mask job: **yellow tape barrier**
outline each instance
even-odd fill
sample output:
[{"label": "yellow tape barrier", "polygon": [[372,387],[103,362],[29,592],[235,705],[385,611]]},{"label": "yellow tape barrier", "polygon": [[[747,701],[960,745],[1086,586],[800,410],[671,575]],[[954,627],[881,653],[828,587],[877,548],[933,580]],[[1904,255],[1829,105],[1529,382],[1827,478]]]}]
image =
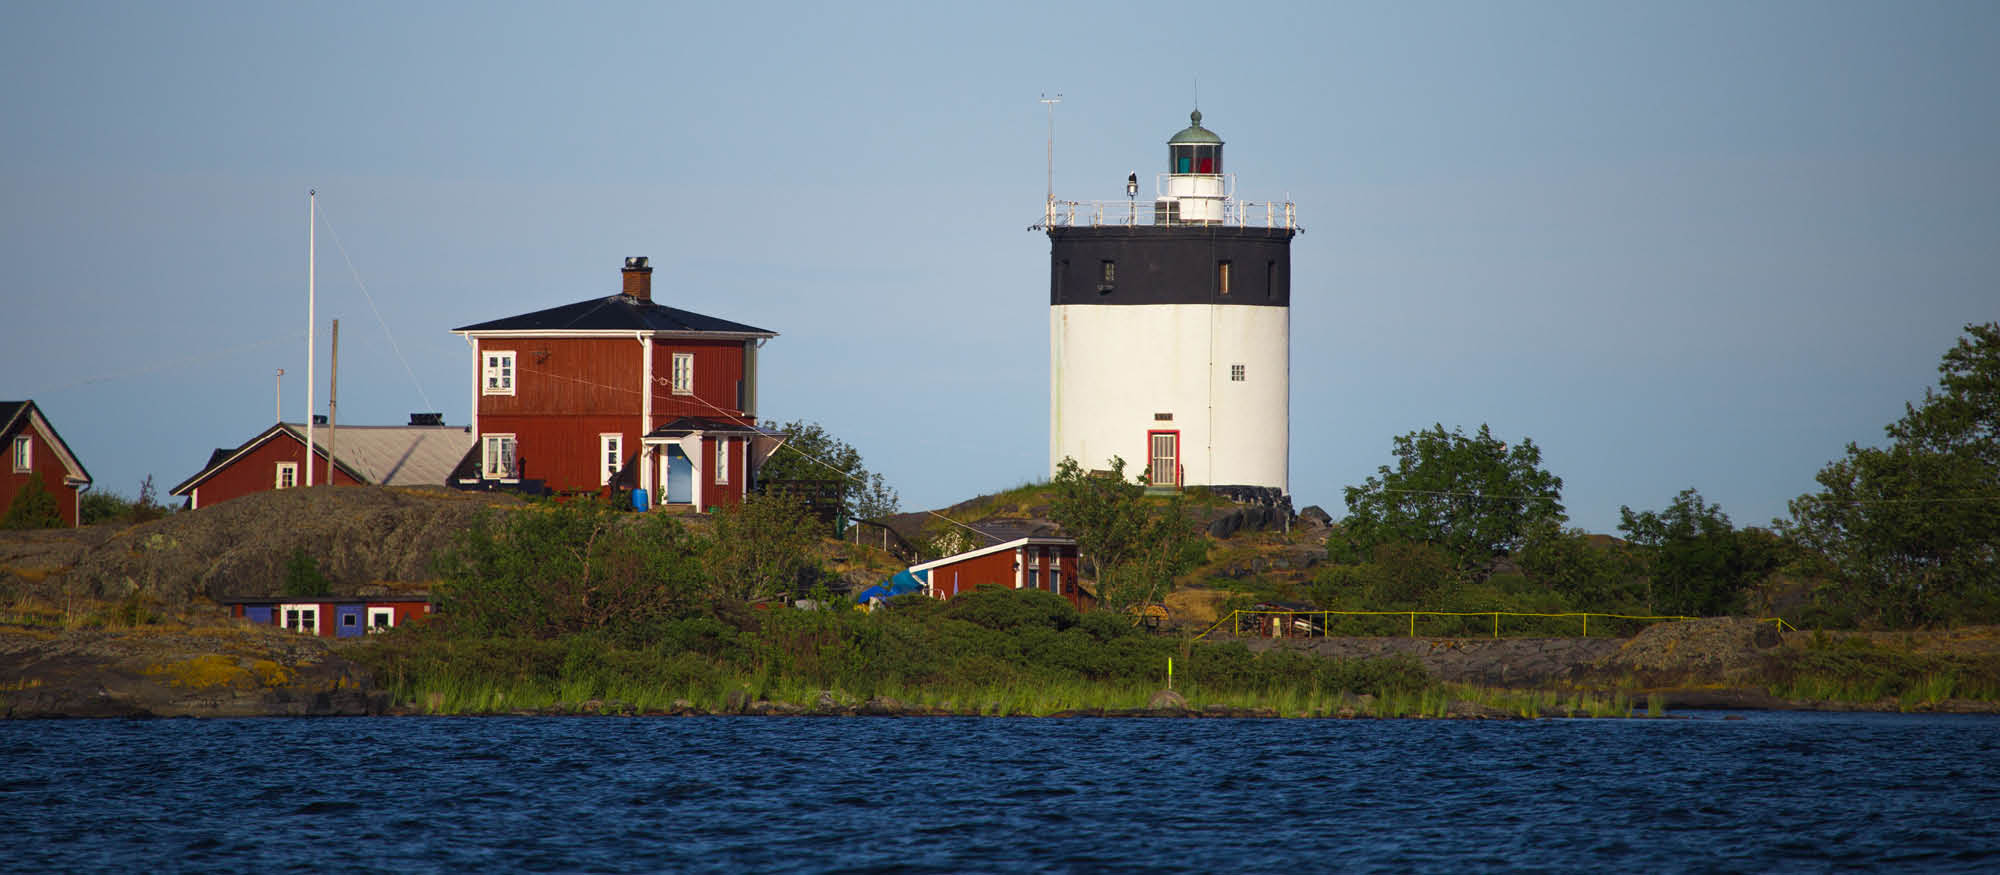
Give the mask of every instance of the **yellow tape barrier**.
[{"label": "yellow tape barrier", "polygon": [[[1243,618],[1299,616],[1320,618],[1319,637],[1327,636],[1327,628],[1333,616],[1407,616],[1409,620],[1409,637],[1416,638],[1416,620],[1417,616],[1434,617],[1491,617],[1493,621],[1492,638],[1500,638],[1500,617],[1580,619],[1582,624],[1582,637],[1588,637],[1589,618],[1658,622],[1703,619],[1698,617],[1675,615],[1633,615],[1585,612],[1542,613],[1502,611],[1361,611],[1339,610],[1299,611],[1239,610],[1234,611],[1195,637],[1198,641],[1227,624],[1232,624],[1235,637],[1242,637]],[[1774,623],[1780,631],[1797,631],[1797,627],[1776,616],[1757,620]],[[1312,624],[1306,623],[1307,637],[1314,637]],[[1252,628],[1262,630],[1261,622]]]}]

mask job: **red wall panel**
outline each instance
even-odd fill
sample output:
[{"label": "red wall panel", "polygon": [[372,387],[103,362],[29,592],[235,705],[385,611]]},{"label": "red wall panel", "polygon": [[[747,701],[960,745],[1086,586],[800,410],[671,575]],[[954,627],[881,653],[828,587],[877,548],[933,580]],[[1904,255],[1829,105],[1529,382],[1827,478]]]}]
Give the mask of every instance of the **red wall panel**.
[{"label": "red wall panel", "polygon": [[[39,478],[46,492],[55,498],[63,524],[73,526],[78,524],[78,491],[64,483],[66,470],[56,451],[32,425],[27,416],[14,429],[0,436],[0,469],[0,515],[10,507],[15,497],[33,477]],[[30,435],[32,442],[31,455],[32,471],[17,473],[12,468],[13,438],[21,434]]]},{"label": "red wall panel", "polygon": [[[274,489],[276,482],[276,463],[291,462],[298,465],[298,484],[305,485],[305,447],[303,441],[287,433],[281,433],[269,439],[199,484],[193,491],[194,507],[203,508],[243,495]],[[328,483],[328,464],[323,455],[314,454],[314,484]],[[338,485],[359,485],[359,481],[338,469],[333,469],[334,483]]]}]

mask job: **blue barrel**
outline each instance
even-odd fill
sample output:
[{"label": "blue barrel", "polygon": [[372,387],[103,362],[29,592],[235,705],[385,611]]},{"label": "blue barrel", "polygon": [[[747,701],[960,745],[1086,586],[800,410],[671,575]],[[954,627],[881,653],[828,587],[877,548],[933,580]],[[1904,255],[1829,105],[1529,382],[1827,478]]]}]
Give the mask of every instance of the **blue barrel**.
[{"label": "blue barrel", "polygon": [[648,510],[649,504],[649,497],[646,489],[634,489],[631,494],[632,506],[635,511],[644,511]]}]

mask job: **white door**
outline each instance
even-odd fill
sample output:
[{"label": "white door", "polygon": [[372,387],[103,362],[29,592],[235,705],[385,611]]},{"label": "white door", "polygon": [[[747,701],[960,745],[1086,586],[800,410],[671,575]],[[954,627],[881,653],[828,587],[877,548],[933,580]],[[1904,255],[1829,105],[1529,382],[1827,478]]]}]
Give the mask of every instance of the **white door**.
[{"label": "white door", "polygon": [[1155,432],[1150,434],[1150,457],[1148,471],[1148,476],[1152,485],[1161,486],[1179,486],[1177,455],[1178,434],[1170,432]]}]

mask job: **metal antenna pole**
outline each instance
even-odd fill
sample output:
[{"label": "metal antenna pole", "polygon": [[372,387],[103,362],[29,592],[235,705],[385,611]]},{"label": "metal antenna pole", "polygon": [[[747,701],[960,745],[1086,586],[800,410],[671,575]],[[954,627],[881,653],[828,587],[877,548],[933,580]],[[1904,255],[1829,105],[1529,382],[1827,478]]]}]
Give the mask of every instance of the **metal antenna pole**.
[{"label": "metal antenna pole", "polygon": [[316,223],[316,190],[309,190],[309,254],[308,277],[308,358],[305,425],[306,433],[306,451],[304,484],[309,487],[314,485],[314,384],[315,378],[314,363],[316,352],[314,344],[316,319],[315,314],[316,299],[315,295]]},{"label": "metal antenna pole", "polygon": [[276,404],[275,402],[276,417],[275,421],[282,422],[282,377],[286,371],[282,368],[278,368],[274,379]]},{"label": "metal antenna pole", "polygon": [[1054,105],[1061,102],[1063,95],[1059,93],[1050,99],[1045,91],[1040,99],[1048,108],[1047,165],[1047,193],[1045,203],[1045,220],[1052,226],[1054,218],[1053,177],[1053,113]]}]

